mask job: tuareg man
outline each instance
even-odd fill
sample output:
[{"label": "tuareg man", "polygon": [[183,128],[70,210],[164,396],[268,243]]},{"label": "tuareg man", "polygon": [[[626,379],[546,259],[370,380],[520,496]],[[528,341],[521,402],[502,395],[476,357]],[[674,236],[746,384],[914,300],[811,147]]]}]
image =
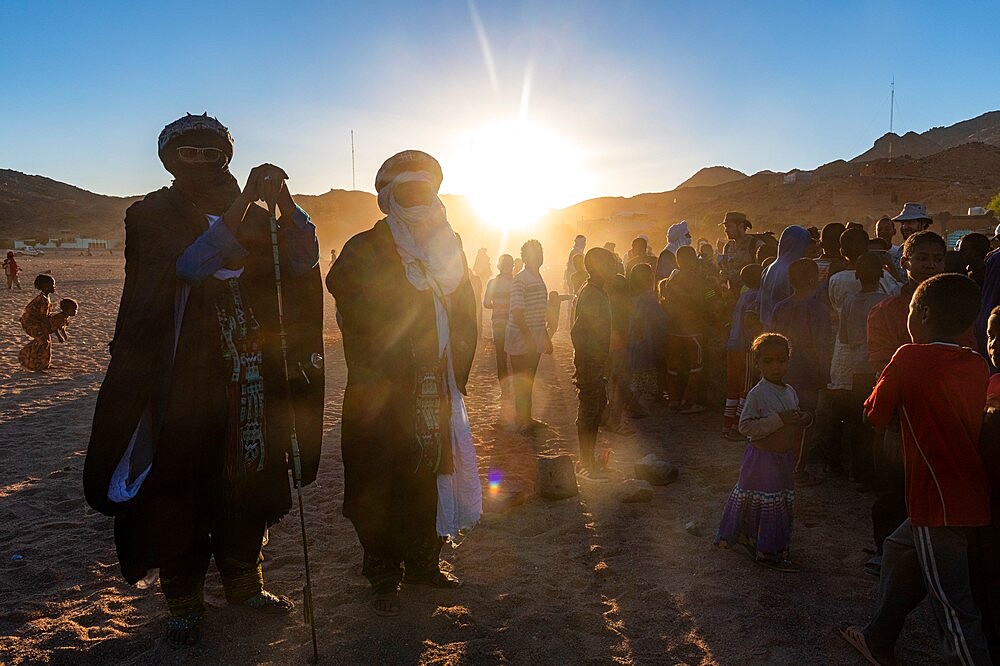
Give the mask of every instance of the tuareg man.
[{"label": "tuareg man", "polygon": [[[280,168],[267,164],[253,168],[242,191],[228,168],[234,145],[226,126],[206,115],[188,115],[166,126],[158,137],[158,153],[174,184],[151,193],[127,209],[125,221],[126,278],[110,352],[112,357],[98,396],[83,478],[87,500],[92,507],[115,518],[115,540],[123,577],[130,583],[153,579],[156,569],[170,614],[165,638],[176,647],[197,642],[204,606],[202,587],[210,560],[214,557],[229,604],[257,612],[286,614],[294,607],[291,600],[264,590],[261,552],[267,529],[290,511],[289,464],[292,409],[300,448],[303,485],[315,480],[320,452],[323,407],[322,336],[322,292],[315,227],[293,201]],[[278,305],[270,216],[256,201],[276,205],[285,328],[288,333],[288,357],[296,377],[286,383],[279,340]]]},{"label": "tuareg man", "polygon": [[352,521],[364,552],[362,573],[370,580],[372,609],[379,616],[399,615],[399,583],[446,588],[459,587],[458,578],[440,569],[439,554],[444,541],[479,522],[482,506],[482,494],[469,422],[463,398],[477,344],[476,305],[464,254],[438,194],[443,175],[438,161],[426,153],[410,149],[388,159],[377,172],[375,184],[379,206],[386,217],[348,241],[325,281],[336,300],[348,372],[343,408],[342,447],[345,474],[343,514]]},{"label": "tuareg man", "polygon": [[692,241],[687,220],[682,221],[670,226],[667,231],[667,244],[663,251],[659,254],[655,268],[656,277],[657,281],[669,277],[677,267],[676,254],[678,248],[691,245]]}]

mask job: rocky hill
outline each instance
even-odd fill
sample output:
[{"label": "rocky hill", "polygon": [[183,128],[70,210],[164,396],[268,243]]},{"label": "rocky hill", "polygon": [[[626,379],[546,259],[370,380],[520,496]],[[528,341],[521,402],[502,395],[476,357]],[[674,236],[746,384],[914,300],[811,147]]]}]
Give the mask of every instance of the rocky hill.
[{"label": "rocky hill", "polygon": [[[0,239],[34,239],[43,241],[50,236],[59,237],[66,230],[83,237],[121,238],[125,209],[139,197],[115,197],[98,194],[44,177],[24,174],[16,171],[0,169]],[[0,245],[9,246],[10,242],[2,242]]]},{"label": "rocky hill", "polygon": [[[754,230],[780,230],[789,224],[820,225],[833,221],[871,221],[883,214],[898,212],[905,201],[923,201],[933,213],[961,213],[971,206],[984,205],[1000,190],[1000,112],[992,112],[957,125],[897,137],[891,162],[879,155],[887,137],[882,137],[871,151],[851,161],[837,160],[810,171],[796,171],[785,174],[765,171],[749,176],[725,167],[707,167],[673,190],[627,197],[600,197],[551,213],[543,223],[508,235],[484,225],[464,196],[444,195],[449,217],[468,249],[479,246],[515,248],[529,236],[568,247],[583,225],[597,223],[599,237],[626,245],[637,233],[647,233],[657,248],[668,225],[687,218],[695,235],[713,239],[721,235],[718,224],[727,210],[743,210],[754,222]],[[0,246],[8,239],[42,238],[67,231],[79,235],[121,239],[124,211],[137,197],[108,197],[39,176],[0,169]],[[296,200],[312,214],[323,248],[340,248],[351,235],[369,227],[382,216],[374,196],[368,192],[332,190],[321,195],[296,195]]]},{"label": "rocky hill", "polygon": [[704,167],[675,188],[678,189],[689,187],[712,187],[742,179],[747,177],[747,175],[737,170],[723,166]]},{"label": "rocky hill", "polygon": [[923,157],[968,143],[984,143],[995,146],[1000,146],[1000,111],[991,111],[975,118],[957,123],[947,127],[937,127],[920,134],[911,131],[901,136],[894,133],[888,133],[879,138],[871,149],[850,161],[859,163],[888,158],[908,156],[914,158]]}]

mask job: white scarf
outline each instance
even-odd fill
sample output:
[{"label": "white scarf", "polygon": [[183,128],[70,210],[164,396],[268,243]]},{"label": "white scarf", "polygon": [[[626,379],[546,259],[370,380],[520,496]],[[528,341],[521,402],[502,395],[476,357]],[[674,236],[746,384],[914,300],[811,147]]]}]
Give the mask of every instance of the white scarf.
[{"label": "white scarf", "polygon": [[425,172],[402,172],[379,192],[379,206],[387,215],[387,221],[406,272],[408,281],[421,292],[433,287],[445,296],[453,292],[465,276],[465,270],[461,247],[458,238],[447,220],[445,207],[437,196],[431,205],[404,207],[395,199],[394,190],[399,184],[418,181],[432,182],[431,175]]},{"label": "white scarf", "polygon": [[444,206],[438,197],[430,206],[403,207],[395,199],[394,188],[401,183],[418,181],[433,182],[431,175],[425,172],[402,172],[379,192],[379,207],[388,214],[387,221],[409,282],[420,291],[432,290],[434,298],[439,354],[447,359],[447,385],[451,407],[450,429],[453,464],[453,474],[437,476],[438,500],[436,525],[439,536],[451,537],[453,545],[460,531],[474,526],[479,521],[482,511],[482,494],[474,445],[464,400],[456,382],[450,345],[450,332],[444,297],[455,291],[467,273],[459,240],[447,220]]}]

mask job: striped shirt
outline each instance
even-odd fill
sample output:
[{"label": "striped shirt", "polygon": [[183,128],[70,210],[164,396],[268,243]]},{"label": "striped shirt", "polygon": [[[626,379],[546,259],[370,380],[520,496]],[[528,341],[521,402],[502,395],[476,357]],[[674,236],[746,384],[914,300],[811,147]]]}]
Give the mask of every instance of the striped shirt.
[{"label": "striped shirt", "polygon": [[[510,298],[510,315],[506,328],[505,349],[509,354],[518,355],[541,352],[546,338],[546,310],[548,298],[547,287],[540,275],[535,276],[525,269],[515,276],[511,285]],[[528,327],[535,340],[525,340],[520,328],[515,325],[512,314],[517,310],[522,310]]]}]

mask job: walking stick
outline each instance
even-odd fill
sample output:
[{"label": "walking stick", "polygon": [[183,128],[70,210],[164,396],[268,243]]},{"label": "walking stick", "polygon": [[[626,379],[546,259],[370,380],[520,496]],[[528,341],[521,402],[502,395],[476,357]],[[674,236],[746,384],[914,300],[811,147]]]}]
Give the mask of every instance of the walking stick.
[{"label": "walking stick", "polygon": [[303,591],[304,620],[310,626],[313,651],[313,663],[318,663],[318,652],[316,632],[313,614],[313,606],[310,569],[302,493],[302,477],[300,451],[296,431],[294,407],[291,402],[290,378],[288,364],[287,336],[284,321],[282,287],[276,216],[274,201],[269,203],[271,242],[272,246],[277,297],[279,334],[283,365],[286,394],[288,398],[290,425],[290,445],[292,460],[293,481],[297,494],[306,581]]}]

